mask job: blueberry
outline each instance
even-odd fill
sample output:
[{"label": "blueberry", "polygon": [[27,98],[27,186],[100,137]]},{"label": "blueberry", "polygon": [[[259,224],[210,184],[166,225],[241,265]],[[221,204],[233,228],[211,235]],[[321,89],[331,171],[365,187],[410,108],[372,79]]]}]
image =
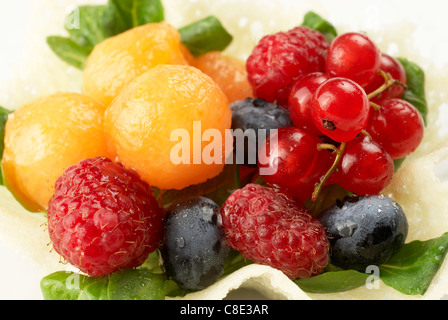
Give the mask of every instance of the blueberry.
[{"label": "blueberry", "polygon": [[331,208],[321,213],[319,219],[328,230],[332,251],[331,262],[335,265],[345,269],[352,269],[365,272],[368,265],[380,265],[388,261],[403,245],[407,236],[408,226],[406,217],[402,209],[393,199],[382,195],[374,195],[376,196],[352,197],[338,203]]},{"label": "blueberry", "polygon": [[[247,99],[233,102],[230,106],[232,113],[232,130],[240,129],[246,133],[244,143],[244,148],[242,149],[236,144],[237,155],[238,163],[251,166],[256,165],[258,154],[258,145],[266,139],[272,129],[277,129],[293,125],[289,113],[285,108],[281,107],[275,103],[271,103],[259,98],[247,98]],[[244,150],[244,157],[240,156]],[[258,131],[264,129],[264,131]]]},{"label": "blueberry", "polygon": [[167,213],[165,223],[165,239],[164,244],[161,249],[162,256],[167,275],[173,280],[182,288],[195,291],[204,289],[215,282],[223,274],[224,268],[224,262],[230,249],[225,244],[225,236],[222,230],[219,210],[219,206],[211,200],[203,197],[197,197],[179,203],[172,206]]}]

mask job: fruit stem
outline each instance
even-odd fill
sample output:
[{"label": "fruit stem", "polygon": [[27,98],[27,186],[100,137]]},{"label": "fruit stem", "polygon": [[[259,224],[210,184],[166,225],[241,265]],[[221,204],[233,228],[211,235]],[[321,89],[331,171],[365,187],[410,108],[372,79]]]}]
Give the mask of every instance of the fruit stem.
[{"label": "fruit stem", "polygon": [[343,142],[336,151],[336,157],[332,166],[331,167],[324,176],[319,183],[316,184],[314,191],[311,198],[312,202],[316,201],[325,183],[331,175],[337,168],[340,162],[341,161],[346,148],[347,142]]},{"label": "fruit stem", "polygon": [[380,110],[381,106],[371,101],[370,100],[370,104],[373,109],[377,111]]},{"label": "fruit stem", "polygon": [[384,78],[385,81],[384,84],[374,91],[372,93],[368,94],[368,98],[369,100],[380,94],[386,90],[393,85],[400,85],[402,84],[398,81],[392,78],[392,76],[388,73],[384,72],[383,70],[379,70],[380,75]]},{"label": "fruit stem", "polygon": [[317,147],[318,151],[327,150],[337,151],[337,147],[332,144],[327,143],[324,143],[320,144],[319,143]]},{"label": "fruit stem", "polygon": [[372,139],[371,135],[365,130],[362,130],[361,133],[362,134],[365,136],[370,138],[371,139]]}]

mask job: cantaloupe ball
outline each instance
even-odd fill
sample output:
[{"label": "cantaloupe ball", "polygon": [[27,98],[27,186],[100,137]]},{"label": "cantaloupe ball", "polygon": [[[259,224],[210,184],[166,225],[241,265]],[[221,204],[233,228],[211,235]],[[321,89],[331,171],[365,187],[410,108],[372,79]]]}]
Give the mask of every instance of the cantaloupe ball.
[{"label": "cantaloupe ball", "polygon": [[5,147],[2,162],[5,184],[18,200],[28,209],[34,211],[47,210],[48,202],[54,191],[54,185],[58,177],[70,166],[76,164],[83,159],[99,156],[108,156],[103,124],[103,118],[105,106],[84,95],[73,93],[57,93],[37,100],[21,107],[9,116],[5,128]]},{"label": "cantaloupe ball", "polygon": [[237,100],[243,100],[249,97],[253,97],[253,91],[247,77],[247,73],[245,65],[245,62],[234,57],[223,54],[217,51],[213,51],[197,57],[191,64],[211,77],[220,87],[227,96],[230,102],[233,102]]},{"label": "cantaloupe ball", "polygon": [[[147,183],[161,189],[181,189],[194,184],[198,184],[218,175],[223,169],[227,152],[225,140],[226,130],[231,127],[231,113],[227,97],[213,80],[196,68],[190,66],[174,65],[159,65],[132,81],[120,94],[106,110],[105,119],[106,134],[111,151],[127,166],[135,169]],[[212,133],[209,137],[201,136],[208,133]]]},{"label": "cantaloupe ball", "polygon": [[179,32],[172,26],[164,22],[159,23],[150,23],[142,26],[136,27],[103,41],[95,46],[89,57],[83,73],[83,85],[84,93],[96,99],[106,105],[109,105],[125,85],[140,75],[159,64],[188,64],[182,52]]}]

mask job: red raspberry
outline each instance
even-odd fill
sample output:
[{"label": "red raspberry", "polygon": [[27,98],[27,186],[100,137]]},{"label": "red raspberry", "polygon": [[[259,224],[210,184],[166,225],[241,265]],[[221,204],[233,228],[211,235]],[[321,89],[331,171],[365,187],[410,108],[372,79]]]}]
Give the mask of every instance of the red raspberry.
[{"label": "red raspberry", "polygon": [[104,157],[85,160],[67,169],[55,184],[55,192],[49,202],[48,217],[48,227],[51,240],[56,251],[70,263],[89,275],[94,277],[112,273],[117,270],[137,267],[145,261],[149,253],[158,248],[163,228],[163,217],[150,188],[133,170],[125,169],[122,164],[114,162]]},{"label": "red raspberry", "polygon": [[330,260],[329,250],[330,246],[325,229],[318,219],[314,218],[303,206],[283,194],[259,185],[250,184],[245,187],[236,191],[230,196],[221,209],[222,220],[227,242],[230,247],[240,252],[244,257],[257,263],[267,265],[280,270],[292,279],[309,277],[321,273]]},{"label": "red raspberry", "polygon": [[286,107],[288,102],[288,98],[292,83],[300,77],[312,72],[320,72],[325,70],[325,54],[330,44],[321,33],[303,26],[300,26],[286,32],[281,32],[263,37],[255,47],[248,59],[246,65],[248,74],[248,78],[256,96],[270,102],[276,102],[281,105]]}]

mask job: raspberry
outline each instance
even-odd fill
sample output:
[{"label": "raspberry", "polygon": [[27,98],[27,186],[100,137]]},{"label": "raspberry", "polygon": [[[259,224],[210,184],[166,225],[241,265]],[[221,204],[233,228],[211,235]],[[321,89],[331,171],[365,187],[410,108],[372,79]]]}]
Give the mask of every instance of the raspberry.
[{"label": "raspberry", "polygon": [[321,273],[330,260],[329,251],[330,246],[325,229],[318,219],[311,216],[307,209],[302,205],[283,194],[259,185],[250,184],[245,187],[234,192],[227,200],[221,210],[222,219],[227,243],[230,247],[240,252],[244,257],[257,263],[267,265],[280,270],[292,279],[310,277]]},{"label": "raspberry", "polygon": [[112,273],[117,270],[137,267],[145,261],[149,253],[158,248],[163,228],[163,216],[148,184],[141,180],[137,173],[129,169],[125,169],[121,163],[116,163],[105,157],[82,160],[79,164],[68,168],[56,182],[54,195],[50,198],[48,213],[48,227],[50,236],[54,249],[67,261],[89,275],[95,277]]},{"label": "raspberry", "polygon": [[248,78],[256,96],[271,102],[276,102],[283,106],[287,106],[289,93],[293,82],[302,76],[312,72],[320,72],[325,70],[325,53],[329,46],[328,42],[321,33],[303,26],[300,26],[286,32],[280,32],[263,37],[253,50],[247,61],[246,67],[248,74]]}]

